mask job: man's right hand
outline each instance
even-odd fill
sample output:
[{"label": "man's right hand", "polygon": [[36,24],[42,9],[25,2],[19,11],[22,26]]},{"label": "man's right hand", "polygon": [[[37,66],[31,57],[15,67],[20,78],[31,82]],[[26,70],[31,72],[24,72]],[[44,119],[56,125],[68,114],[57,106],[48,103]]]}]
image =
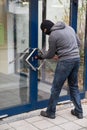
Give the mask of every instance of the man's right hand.
[{"label": "man's right hand", "polygon": [[36,57],[35,55],[35,59],[36,59],[39,60],[37,59],[42,60],[43,59],[41,55],[37,55]]}]

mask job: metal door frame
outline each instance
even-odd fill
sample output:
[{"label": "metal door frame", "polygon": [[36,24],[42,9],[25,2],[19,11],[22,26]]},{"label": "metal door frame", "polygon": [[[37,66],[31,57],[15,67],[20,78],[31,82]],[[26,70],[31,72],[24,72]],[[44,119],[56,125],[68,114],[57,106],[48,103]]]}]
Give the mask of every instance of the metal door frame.
[{"label": "metal door frame", "polygon": [[[38,81],[37,76],[38,78],[38,72],[36,71],[32,71],[34,70],[30,69],[30,104],[15,106],[17,107],[11,107],[7,109],[0,110],[0,115],[3,115],[8,114],[8,116],[19,114],[25,112],[29,112],[29,111],[43,108],[47,106],[48,100],[38,101]],[[29,26],[29,38],[30,48],[37,48],[38,46],[38,0],[30,0],[29,3],[30,1],[29,13],[30,11],[29,15],[30,13],[29,19],[30,17]],[[70,17],[71,21],[70,23],[72,27],[76,30],[77,28],[77,16],[78,4],[74,3],[74,0],[71,0],[70,4],[71,3],[70,7],[71,9],[71,13]],[[85,88],[83,93],[80,93],[81,97],[81,99],[85,97],[85,92],[87,89],[87,85],[86,87],[87,81],[87,30],[86,28],[85,44],[85,71],[84,88]],[[66,96],[61,97],[60,96],[59,101],[63,101],[71,99],[70,98],[68,95]],[[86,20],[86,24],[87,26],[87,22]],[[87,13],[86,16],[87,18]]]},{"label": "metal door frame", "polygon": [[[14,115],[19,114],[24,112],[28,112],[32,110],[34,110],[38,108],[37,101],[37,71],[32,71],[34,70],[30,69],[30,98],[29,96],[30,103],[25,105],[20,105],[13,107],[8,108],[1,110],[0,111],[0,116],[5,115],[11,116]],[[29,47],[32,48],[36,48],[38,45],[38,0],[30,0],[29,3],[30,1],[29,8],[29,16],[30,14],[29,19],[30,17],[29,24],[29,43],[30,43]],[[8,2],[9,4],[8,0],[7,1],[7,10],[8,8]]]}]

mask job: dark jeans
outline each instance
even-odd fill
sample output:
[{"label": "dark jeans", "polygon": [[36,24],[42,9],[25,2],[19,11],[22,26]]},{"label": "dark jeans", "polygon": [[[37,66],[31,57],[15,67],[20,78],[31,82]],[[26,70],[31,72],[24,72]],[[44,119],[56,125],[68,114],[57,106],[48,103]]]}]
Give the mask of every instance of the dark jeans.
[{"label": "dark jeans", "polygon": [[68,83],[70,92],[71,99],[75,107],[75,111],[78,113],[82,113],[82,110],[80,98],[78,87],[78,72],[80,64],[80,59],[78,58],[74,58],[76,59],[72,59],[61,61],[58,62],[56,68],[54,78],[52,87],[51,91],[51,95],[49,101],[47,111],[50,114],[55,114],[56,110],[56,105],[58,101],[59,95],[61,91],[63,85],[66,79],[68,79]]}]

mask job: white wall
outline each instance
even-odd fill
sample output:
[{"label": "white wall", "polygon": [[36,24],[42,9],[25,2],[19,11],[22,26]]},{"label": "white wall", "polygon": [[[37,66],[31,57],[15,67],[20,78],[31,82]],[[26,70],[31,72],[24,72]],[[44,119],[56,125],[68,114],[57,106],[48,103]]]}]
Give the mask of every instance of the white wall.
[{"label": "white wall", "polygon": [[17,27],[16,25],[16,31],[17,45],[17,53],[21,53],[27,48],[29,48],[29,14],[19,14],[21,15],[17,14],[16,17],[16,23]]},{"label": "white wall", "polygon": [[16,42],[17,46],[17,53],[22,53],[27,47],[28,49],[29,41],[29,10],[28,6],[24,7],[20,7],[14,4],[16,3],[12,2],[11,2],[9,6],[9,8],[7,20],[7,40],[8,46],[7,50],[8,54],[7,52],[8,58],[8,73],[11,74],[9,73],[14,73],[14,63],[15,62],[9,63],[15,59],[14,54],[14,14],[16,14],[16,36],[17,44]]},{"label": "white wall", "polygon": [[7,50],[8,54],[8,66],[7,64],[8,68],[8,75],[10,73],[14,73],[14,62],[10,64],[10,62],[14,60],[14,29],[13,31],[14,27],[13,29],[14,23],[14,15],[9,13],[7,16],[7,42],[8,46]]}]

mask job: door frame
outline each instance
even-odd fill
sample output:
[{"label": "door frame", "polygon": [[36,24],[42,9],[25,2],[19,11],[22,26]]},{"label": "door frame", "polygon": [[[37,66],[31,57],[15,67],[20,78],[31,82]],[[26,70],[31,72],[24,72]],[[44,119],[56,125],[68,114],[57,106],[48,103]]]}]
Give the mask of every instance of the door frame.
[{"label": "door frame", "polygon": [[[29,96],[30,103],[25,105],[21,105],[13,107],[11,107],[6,109],[0,110],[0,115],[5,115],[6,113],[9,117],[10,116],[18,114],[25,112],[29,112],[29,111],[43,108],[47,106],[48,102],[48,100],[38,101],[38,73],[37,71],[32,71],[34,70],[30,69],[30,98]],[[31,48],[37,48],[38,46],[38,0],[30,0],[29,3],[30,1],[29,14],[29,41],[30,45],[28,46]],[[71,13],[70,17],[71,19],[71,23],[70,23],[72,27],[76,30],[77,28],[77,18],[78,4],[74,3],[74,0],[73,1],[71,0],[71,2],[72,2],[70,7],[71,11],[70,13]],[[87,85],[86,87],[87,81],[87,30],[86,28],[85,45],[86,46],[85,53],[85,78],[84,80],[85,86],[84,86],[85,88],[83,93],[80,93],[81,97],[81,99],[85,97],[85,90],[87,90]],[[66,96],[59,97],[59,102],[62,101],[68,100],[71,98],[68,95]],[[87,22],[86,20],[86,24],[87,26]],[[87,13],[86,16],[87,18]]]}]

